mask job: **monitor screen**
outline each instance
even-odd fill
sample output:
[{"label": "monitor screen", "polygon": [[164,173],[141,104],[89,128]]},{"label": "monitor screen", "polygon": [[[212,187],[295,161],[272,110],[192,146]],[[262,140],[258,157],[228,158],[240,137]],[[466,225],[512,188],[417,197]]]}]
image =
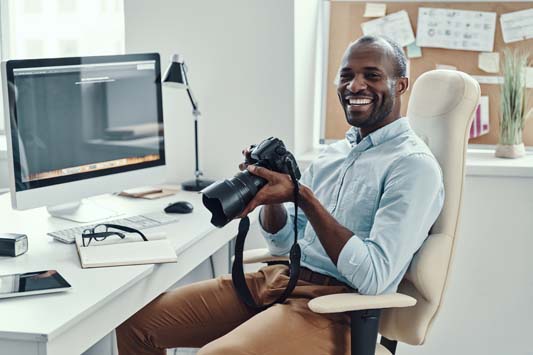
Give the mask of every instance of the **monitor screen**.
[{"label": "monitor screen", "polygon": [[159,54],[131,54],[128,55],[25,60],[13,60],[6,63],[7,82],[16,191],[20,191],[165,164]]}]

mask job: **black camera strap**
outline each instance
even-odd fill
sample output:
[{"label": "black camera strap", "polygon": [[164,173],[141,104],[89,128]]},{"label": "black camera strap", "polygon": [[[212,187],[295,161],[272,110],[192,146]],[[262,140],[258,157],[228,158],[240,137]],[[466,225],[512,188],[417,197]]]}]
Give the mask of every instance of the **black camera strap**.
[{"label": "black camera strap", "polygon": [[240,221],[236,238],[234,261],[232,267],[232,280],[239,296],[244,303],[250,308],[261,311],[277,303],[283,303],[294,289],[297,283],[299,275],[300,267],[301,250],[297,238],[298,229],[297,219],[298,213],[299,185],[296,177],[293,166],[291,161],[287,159],[286,161],[291,179],[294,185],[293,194],[295,208],[294,221],[294,241],[289,254],[289,281],[285,290],[275,301],[265,305],[257,305],[246,283],[243,267],[243,262],[244,242],[250,226],[250,219],[246,216]]}]

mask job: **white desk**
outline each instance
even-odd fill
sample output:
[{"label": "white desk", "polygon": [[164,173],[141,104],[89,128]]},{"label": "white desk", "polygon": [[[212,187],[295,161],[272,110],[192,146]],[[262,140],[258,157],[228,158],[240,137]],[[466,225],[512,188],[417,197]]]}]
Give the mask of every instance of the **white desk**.
[{"label": "white desk", "polygon": [[221,230],[210,225],[210,213],[201,204],[201,194],[181,192],[177,195],[153,201],[128,199],[116,196],[102,196],[91,200],[130,215],[159,210],[172,201],[189,200],[194,206],[194,213],[181,215],[178,223],[151,229],[166,232],[178,254],[178,264],[146,265],[91,269],[81,269],[75,246],[59,243],[46,235],[47,231],[70,226],[74,223],[49,217],[44,208],[21,212],[10,209],[9,194],[0,196],[0,231],[7,232],[26,233],[29,238],[29,249],[27,253],[16,258],[0,257],[0,273],[5,274],[50,269],[57,269],[72,285],[73,290],[63,293],[0,300],[0,355],[69,355],[80,354],[106,335],[159,294],[167,289],[234,237],[237,227],[236,220]]}]

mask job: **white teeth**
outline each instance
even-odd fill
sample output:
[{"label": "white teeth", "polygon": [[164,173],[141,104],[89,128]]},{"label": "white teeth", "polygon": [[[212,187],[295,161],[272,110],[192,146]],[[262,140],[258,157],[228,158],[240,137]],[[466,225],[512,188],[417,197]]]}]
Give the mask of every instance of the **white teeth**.
[{"label": "white teeth", "polygon": [[351,98],[350,100],[349,98],[349,104],[354,105],[364,105],[369,104],[373,101],[370,99],[355,99]]}]

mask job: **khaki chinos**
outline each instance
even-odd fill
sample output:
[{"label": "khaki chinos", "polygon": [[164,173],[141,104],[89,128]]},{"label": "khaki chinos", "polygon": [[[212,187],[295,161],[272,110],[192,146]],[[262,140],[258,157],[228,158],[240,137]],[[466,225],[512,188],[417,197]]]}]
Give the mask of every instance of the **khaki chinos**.
[{"label": "khaki chinos", "polygon": [[[295,355],[300,354],[345,355],[350,353],[350,340],[349,317],[345,314],[318,314],[311,311],[306,304],[310,299],[320,296],[337,293],[354,292],[354,290],[334,279],[302,269],[300,279],[291,295],[284,304],[277,304],[261,312],[249,310],[239,299],[229,275],[185,286],[161,295],[117,328],[119,355],[164,355],[166,348],[185,347],[201,348],[198,355],[230,354],[239,355]],[[273,265],[265,267],[254,273],[246,273],[246,280],[252,294],[257,303],[266,304],[276,299],[284,290],[289,279],[287,265]]]}]

